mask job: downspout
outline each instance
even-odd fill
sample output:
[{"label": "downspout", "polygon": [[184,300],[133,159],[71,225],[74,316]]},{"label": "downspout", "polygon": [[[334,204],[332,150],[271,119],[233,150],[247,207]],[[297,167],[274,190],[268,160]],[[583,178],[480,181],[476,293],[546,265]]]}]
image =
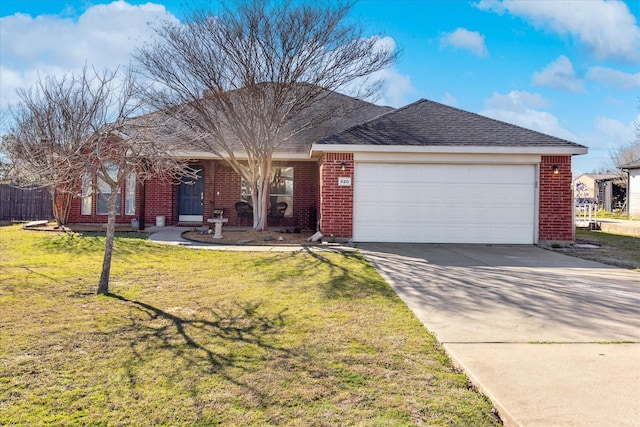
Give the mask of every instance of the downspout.
[{"label": "downspout", "polygon": [[627,176],[626,189],[626,207],[627,219],[630,219],[630,194],[629,190],[630,186],[630,169],[623,169],[624,173],[625,171]]}]

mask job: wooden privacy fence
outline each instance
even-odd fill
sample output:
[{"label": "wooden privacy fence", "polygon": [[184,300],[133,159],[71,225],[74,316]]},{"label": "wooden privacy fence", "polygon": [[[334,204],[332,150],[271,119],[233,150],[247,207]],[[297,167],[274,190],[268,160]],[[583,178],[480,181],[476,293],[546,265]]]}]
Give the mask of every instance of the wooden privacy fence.
[{"label": "wooden privacy fence", "polygon": [[19,188],[6,184],[0,184],[0,220],[33,220],[54,219],[51,198],[49,191],[45,188]]}]

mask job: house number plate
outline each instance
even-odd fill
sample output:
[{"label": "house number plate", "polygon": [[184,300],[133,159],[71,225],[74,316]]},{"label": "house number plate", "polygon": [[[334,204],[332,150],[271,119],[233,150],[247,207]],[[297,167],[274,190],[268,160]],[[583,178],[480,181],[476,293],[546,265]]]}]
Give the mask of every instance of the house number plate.
[{"label": "house number plate", "polygon": [[351,177],[339,177],[338,180],[338,185],[341,186],[351,186]]}]

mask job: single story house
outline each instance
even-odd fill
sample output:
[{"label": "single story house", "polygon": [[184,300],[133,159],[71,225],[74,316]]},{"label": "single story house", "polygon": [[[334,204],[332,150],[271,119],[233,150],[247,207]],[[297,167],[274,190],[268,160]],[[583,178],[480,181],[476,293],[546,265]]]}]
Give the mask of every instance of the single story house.
[{"label": "single story house", "polygon": [[631,216],[640,216],[640,159],[620,166],[621,169],[627,173],[627,204],[628,214]]},{"label": "single story house", "polygon": [[573,180],[574,196],[576,200],[576,204],[593,203],[598,205],[606,211],[611,212],[615,209],[621,207],[625,199],[626,186],[620,174],[610,173],[587,173],[581,175]]},{"label": "single story house", "polygon": [[[284,201],[288,207],[276,226],[320,230],[323,234],[352,239],[357,242],[400,242],[533,244],[543,241],[570,241],[574,239],[571,157],[588,152],[587,148],[578,144],[424,99],[398,109],[379,106],[334,93],[334,100],[358,106],[343,114],[337,114],[280,147],[274,156],[271,204]],[[238,225],[247,220],[238,215],[234,207],[237,202],[248,199],[242,180],[225,162],[209,153],[200,152],[185,145],[185,154],[199,170],[201,178],[192,185],[182,184],[174,185],[148,181],[145,187],[145,200],[141,201],[139,189],[134,184],[122,189],[122,207],[117,222],[128,223],[145,203],[145,223],[154,223],[159,216],[168,225],[204,225],[216,209],[223,209],[229,225]],[[89,194],[84,199],[74,201],[70,217],[72,223],[106,222],[104,208]]]}]

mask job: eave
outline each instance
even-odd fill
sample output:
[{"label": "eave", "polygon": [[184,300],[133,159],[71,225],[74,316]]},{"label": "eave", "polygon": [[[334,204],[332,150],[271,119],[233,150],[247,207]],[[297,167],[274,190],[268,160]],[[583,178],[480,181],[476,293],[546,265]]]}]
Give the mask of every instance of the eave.
[{"label": "eave", "polygon": [[523,154],[546,155],[579,155],[588,153],[588,148],[581,146],[486,146],[461,145],[421,146],[385,145],[334,144],[333,144],[313,144],[310,153],[311,157],[319,157],[322,153],[333,152],[346,152],[393,153],[439,153],[462,154]]}]

